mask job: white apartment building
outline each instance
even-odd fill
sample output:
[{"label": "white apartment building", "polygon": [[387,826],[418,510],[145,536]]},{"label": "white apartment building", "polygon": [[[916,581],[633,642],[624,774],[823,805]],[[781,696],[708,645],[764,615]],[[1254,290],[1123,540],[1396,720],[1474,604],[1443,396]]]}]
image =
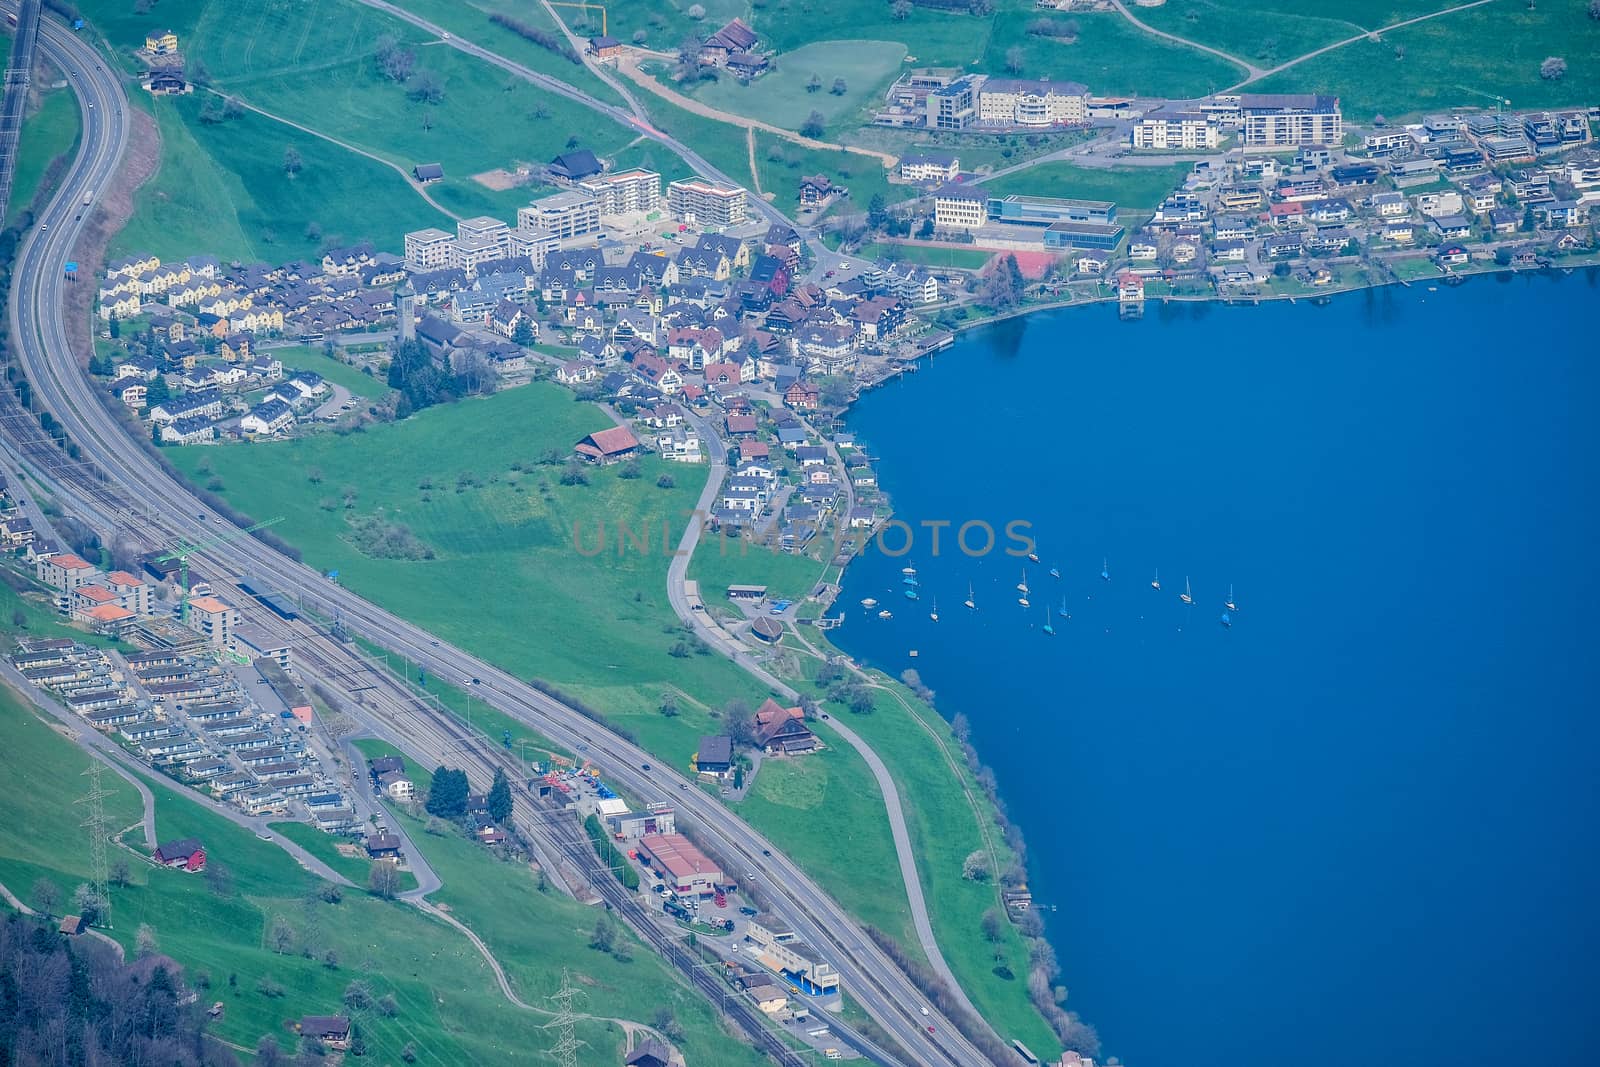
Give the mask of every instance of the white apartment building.
[{"label": "white apartment building", "polygon": [[1134,149],[1161,150],[1193,150],[1217,148],[1220,142],[1220,131],[1218,125],[1206,116],[1195,112],[1180,112],[1168,113],[1158,110],[1139,120],[1132,128],[1131,142]]},{"label": "white apartment building", "polygon": [[404,258],[408,266],[420,270],[435,270],[450,267],[454,237],[443,229],[427,228],[421,230],[409,232],[404,237]]},{"label": "white apartment building", "polygon": [[668,208],[672,217],[680,221],[706,227],[725,227],[738,225],[746,221],[746,191],[742,187],[698,177],[673,181],[668,187]]},{"label": "white apartment building", "polygon": [[555,236],[558,241],[600,232],[600,206],[593,196],[581,190],[568,190],[539,199],[518,210],[517,225],[518,230],[544,230]]},{"label": "white apartment building", "polygon": [[1324,94],[1259,94],[1242,96],[1240,105],[1243,116],[1243,144],[1248,147],[1294,146],[1312,144],[1335,146],[1342,144],[1343,135],[1342,120],[1338,97]]},{"label": "white apartment building", "polygon": [[473,240],[491,242],[502,250],[502,255],[508,251],[509,226],[502,220],[488,216],[481,216],[459,221],[457,227],[457,241]]},{"label": "white apartment building", "polygon": [[602,215],[613,216],[634,213],[649,213],[659,209],[661,202],[661,174],[635,167],[629,170],[605,173],[579,183],[579,187],[594,197]]},{"label": "white apartment building", "polygon": [[981,86],[978,93],[978,119],[981,124],[1030,127],[1043,127],[1084,123],[1088,121],[1088,89],[1079,83],[1035,80],[988,78]]}]

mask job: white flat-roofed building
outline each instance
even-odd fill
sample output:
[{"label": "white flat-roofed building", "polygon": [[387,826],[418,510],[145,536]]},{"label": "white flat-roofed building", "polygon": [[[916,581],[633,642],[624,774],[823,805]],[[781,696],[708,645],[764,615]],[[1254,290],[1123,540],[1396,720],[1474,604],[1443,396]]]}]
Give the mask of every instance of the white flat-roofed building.
[{"label": "white flat-roofed building", "polygon": [[509,237],[509,226],[502,220],[487,216],[481,216],[459,221],[457,225],[457,241],[475,240],[496,242],[503,254],[506,250]]},{"label": "white flat-roofed building", "polygon": [[420,270],[434,270],[450,267],[454,237],[448,232],[434,227],[410,232],[404,236],[404,257],[407,265]]},{"label": "white flat-roofed building", "polygon": [[951,183],[936,190],[934,194],[936,228],[946,230],[977,230],[986,224],[988,194],[980,187]]},{"label": "white flat-roofed building", "polygon": [[527,256],[531,261],[535,271],[544,270],[548,256],[559,249],[560,239],[548,230],[542,228],[522,229],[511,230],[509,241],[509,253],[513,256]]},{"label": "white flat-roofed building", "polygon": [[1132,128],[1131,142],[1134,149],[1159,150],[1192,150],[1217,148],[1220,142],[1220,129],[1216,122],[1197,112],[1168,112],[1158,109],[1139,120]]},{"label": "white flat-roofed building", "polygon": [[1088,121],[1088,89],[1079,83],[1057,81],[989,78],[983,82],[978,92],[978,121],[987,125],[1038,127],[1080,124]]},{"label": "white flat-roofed building", "polygon": [[691,224],[714,227],[726,227],[738,225],[746,221],[747,193],[742,187],[698,177],[673,181],[668,187],[668,209],[673,218]]},{"label": "white flat-roofed building", "polygon": [[1243,144],[1247,147],[1295,146],[1309,144],[1337,146],[1342,143],[1343,129],[1338,97],[1325,94],[1249,94],[1240,98],[1243,117]]},{"label": "white flat-roofed building", "polygon": [[659,209],[662,200],[660,173],[638,168],[606,173],[579,183],[579,188],[594,196],[602,215],[614,216],[632,213],[649,213]]},{"label": "white flat-roofed building", "polygon": [[522,230],[545,230],[559,241],[600,232],[600,207],[594,197],[582,190],[567,190],[537,200],[518,210],[517,229]]},{"label": "white flat-roofed building", "polygon": [[476,276],[477,268],[482,264],[504,258],[508,253],[507,242],[492,236],[458,238],[452,244],[452,255],[448,266],[465,271],[468,277]]}]

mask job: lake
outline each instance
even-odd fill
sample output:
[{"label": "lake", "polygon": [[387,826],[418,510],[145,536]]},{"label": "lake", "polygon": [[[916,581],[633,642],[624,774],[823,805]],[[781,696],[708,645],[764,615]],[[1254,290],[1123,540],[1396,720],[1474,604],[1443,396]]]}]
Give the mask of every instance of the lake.
[{"label": "lake", "polygon": [[[1029,843],[1031,876],[1076,1009],[1130,1067],[1346,1067],[1353,1057],[1413,1064],[1594,1064],[1600,1057],[1596,970],[1600,853],[1596,848],[1600,571],[1597,274],[1483,277],[1456,288],[1394,288],[1343,295],[1321,305],[1151,305],[1142,321],[1122,323],[1109,305],[1039,314],[970,333],[925,369],[864,397],[847,418],[915,541],[905,557],[871,548],[846,575],[840,647],[894,675],[915,666],[946,716],[963,711]],[[967,521],[1030,523],[1041,561],[1025,568],[1032,607],[1016,603],[1026,561],[1007,554],[964,555],[950,532]],[[918,566],[923,599],[904,600],[900,569]],[[935,554],[923,520],[951,521]],[[858,606],[871,595],[896,612],[887,622]],[[1228,629],[1218,622],[1231,584],[1237,605]]]}]

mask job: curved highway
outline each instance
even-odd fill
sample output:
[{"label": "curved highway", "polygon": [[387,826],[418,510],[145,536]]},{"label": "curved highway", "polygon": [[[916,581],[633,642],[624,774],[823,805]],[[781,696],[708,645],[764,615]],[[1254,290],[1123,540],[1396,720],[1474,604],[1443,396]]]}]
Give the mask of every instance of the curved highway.
[{"label": "curved highway", "polygon": [[[629,742],[517,678],[427,634],[251,538],[242,538],[205,553],[222,573],[250,573],[300,598],[305,609],[338,619],[370,639],[456,682],[481,679],[475,690],[488,703],[571,750],[582,751],[610,780],[642,800],[667,799],[692,822],[703,843],[734,867],[733,874],[756,877],[778,914],[837,967],[846,989],[917,1064],[971,1067],[986,1061],[821,887],[721,804]],[[112,496],[94,510],[100,518],[139,531],[156,542],[209,537],[226,522],[165,473],[103,408],[69,343],[63,313],[66,285],[62,265],[69,260],[89,207],[116,170],[130,133],[122,84],[93,49],[51,19],[40,26],[40,50],[67,73],[79,96],[83,120],[81,147],[57,193],[19,249],[10,304],[15,354],[43,405],[51,410],[83,453],[140,511],[137,515]],[[676,150],[682,147],[655,133]]]}]

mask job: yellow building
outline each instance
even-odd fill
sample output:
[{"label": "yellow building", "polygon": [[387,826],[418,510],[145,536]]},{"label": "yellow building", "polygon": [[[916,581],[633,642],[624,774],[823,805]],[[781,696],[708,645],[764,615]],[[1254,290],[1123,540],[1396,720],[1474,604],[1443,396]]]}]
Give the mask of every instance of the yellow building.
[{"label": "yellow building", "polygon": [[153,55],[165,55],[174,53],[178,51],[179,44],[177,35],[171,29],[157,33],[147,34],[145,41],[145,51]]},{"label": "yellow building", "polygon": [[140,296],[137,292],[120,294],[109,300],[102,300],[99,311],[100,317],[108,321],[113,317],[124,320],[137,316],[140,312],[142,305]]}]

